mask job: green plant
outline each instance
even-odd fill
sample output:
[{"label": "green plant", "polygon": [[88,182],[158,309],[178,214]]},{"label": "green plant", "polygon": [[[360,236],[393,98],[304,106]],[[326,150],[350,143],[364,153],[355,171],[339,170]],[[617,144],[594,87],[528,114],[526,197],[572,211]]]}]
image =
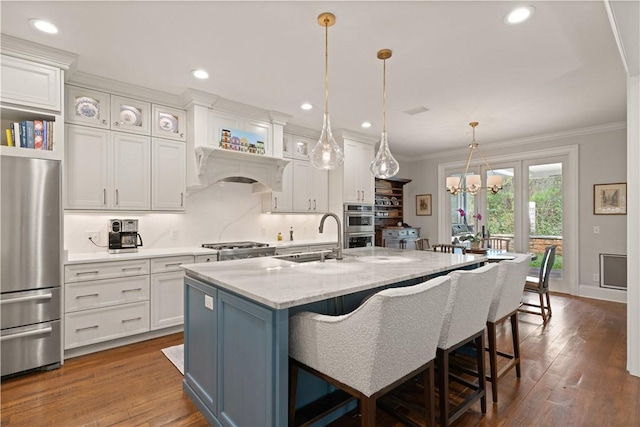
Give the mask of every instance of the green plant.
[{"label": "green plant", "polygon": [[469,234],[469,235],[462,236],[458,239],[461,241],[463,241],[480,242],[482,239],[482,234],[483,233],[479,232],[474,235]]}]

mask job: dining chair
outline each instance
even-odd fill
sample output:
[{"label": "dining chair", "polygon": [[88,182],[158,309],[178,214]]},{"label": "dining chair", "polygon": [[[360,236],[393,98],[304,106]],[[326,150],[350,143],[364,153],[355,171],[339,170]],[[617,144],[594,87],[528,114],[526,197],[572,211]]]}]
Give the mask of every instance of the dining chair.
[{"label": "dining chair", "polygon": [[491,237],[482,239],[480,243],[480,247],[488,249],[492,249],[503,250],[508,253],[511,240],[504,238]]},{"label": "dining chair", "polygon": [[[488,264],[477,269],[465,271],[460,270],[449,273],[451,280],[451,289],[437,350],[436,363],[438,379],[440,415],[440,424],[447,427],[458,418],[476,402],[480,400],[482,414],[486,413],[486,382],[484,348],[484,332],[490,305],[493,298],[498,272],[498,264]],[[457,375],[452,375],[450,363],[450,357],[456,350],[470,342],[474,343],[477,378],[477,383],[473,383]],[[457,382],[473,391],[461,403],[450,409],[449,394],[449,389],[450,380]]]},{"label": "dining chair", "polygon": [[415,249],[418,250],[426,250],[430,249],[429,239],[427,238],[421,238],[415,241]]},{"label": "dining chair", "polygon": [[[519,311],[527,313],[541,315],[545,324],[552,314],[549,293],[549,278],[555,259],[556,245],[551,245],[546,248],[541,264],[538,277],[527,276],[524,291],[528,292],[537,293],[539,297],[539,305],[527,302],[522,302]],[[538,307],[540,311],[524,309],[522,306]],[[546,297],[546,307],[545,304],[544,297]]]},{"label": "dining chair", "polygon": [[433,251],[436,252],[453,253],[457,253],[466,254],[466,248],[464,245],[444,244],[437,244],[433,245]]},{"label": "dining chair", "polygon": [[[521,377],[518,314],[520,302],[528,271],[531,258],[529,254],[522,254],[511,260],[505,260],[498,263],[498,273],[496,286],[487,319],[488,352],[490,364],[489,368],[490,374],[487,378],[491,383],[493,402],[498,402],[498,382],[506,373],[515,367],[517,379]],[[496,326],[508,320],[511,324],[512,346],[512,354],[497,350],[497,339]],[[509,361],[498,370],[498,356],[505,358]]]},{"label": "dining chair", "polygon": [[[394,288],[382,290],[366,300],[354,311],[343,316],[331,316],[307,312],[298,313],[290,318],[290,338],[289,345],[290,369],[289,425],[295,425],[296,389],[298,370],[302,369],[326,381],[358,399],[362,426],[375,426],[376,400],[397,386],[423,372],[425,415],[429,425],[435,425],[434,360],[449,296],[451,279],[445,275],[414,286]],[[307,423],[315,422],[328,412],[324,411]]]}]

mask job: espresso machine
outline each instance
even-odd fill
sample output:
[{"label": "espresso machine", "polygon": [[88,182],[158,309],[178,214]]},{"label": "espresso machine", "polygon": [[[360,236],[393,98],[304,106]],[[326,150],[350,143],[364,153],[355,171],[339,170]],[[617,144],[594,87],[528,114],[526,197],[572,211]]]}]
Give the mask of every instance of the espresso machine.
[{"label": "espresso machine", "polygon": [[109,242],[108,249],[109,253],[114,253],[137,252],[139,246],[143,246],[142,238],[138,232],[138,220],[134,219],[111,219],[109,222],[109,230],[108,237]]}]

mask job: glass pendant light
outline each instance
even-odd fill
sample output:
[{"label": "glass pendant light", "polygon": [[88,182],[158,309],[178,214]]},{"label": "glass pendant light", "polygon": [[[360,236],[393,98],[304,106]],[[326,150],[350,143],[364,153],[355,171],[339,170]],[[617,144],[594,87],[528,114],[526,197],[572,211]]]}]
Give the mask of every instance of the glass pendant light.
[{"label": "glass pendant light", "polygon": [[313,166],[318,169],[331,170],[335,169],[343,163],[344,159],[343,151],[336,142],[332,134],[329,115],[328,104],[328,27],[335,25],[335,16],[330,13],[323,13],[318,16],[318,23],[325,28],[325,108],[322,131],[320,138],[311,151],[310,161]]},{"label": "glass pendant light", "polygon": [[376,178],[386,179],[395,176],[398,172],[400,168],[398,163],[391,153],[388,144],[386,128],[386,60],[392,56],[392,51],[389,49],[383,49],[377,52],[377,58],[383,60],[383,116],[381,140],[377,154],[370,166],[370,169]]}]

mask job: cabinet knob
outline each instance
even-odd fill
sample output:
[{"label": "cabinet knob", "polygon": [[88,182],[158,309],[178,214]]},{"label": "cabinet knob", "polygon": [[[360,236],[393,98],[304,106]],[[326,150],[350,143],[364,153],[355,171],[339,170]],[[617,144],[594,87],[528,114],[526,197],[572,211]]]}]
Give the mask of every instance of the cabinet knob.
[{"label": "cabinet knob", "polygon": [[180,137],[184,137],[184,133],[180,133]]},{"label": "cabinet knob", "polygon": [[106,125],[107,123],[106,119],[104,119],[103,118],[102,123]]},{"label": "cabinet knob", "polygon": [[114,123],[115,126],[119,126],[120,124],[120,122],[116,121]]}]

